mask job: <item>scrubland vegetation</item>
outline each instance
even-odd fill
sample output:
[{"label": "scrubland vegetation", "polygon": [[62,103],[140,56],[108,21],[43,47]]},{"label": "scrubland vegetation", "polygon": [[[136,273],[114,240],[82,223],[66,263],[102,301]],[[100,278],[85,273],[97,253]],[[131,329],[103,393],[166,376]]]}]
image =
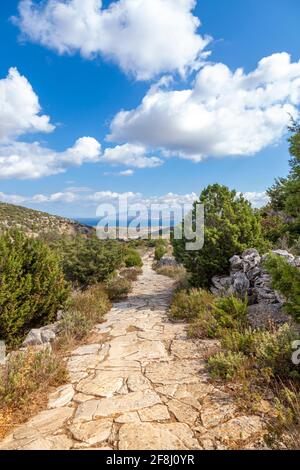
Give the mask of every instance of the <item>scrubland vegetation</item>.
[{"label": "scrubland vegetation", "polygon": [[205,204],[205,245],[197,252],[185,250],[186,239],[173,240],[174,255],[181,266],[159,265],[159,261],[170,251],[165,240],[129,242],[99,241],[94,234],[66,234],[40,233],[37,239],[14,230],[4,231],[0,237],[0,333],[10,349],[20,345],[29,330],[55,321],[58,309],[62,311],[59,337],[54,346],[54,354],[44,351],[35,354],[30,350],[12,354],[0,372],[0,428],[5,429],[10,426],[12,413],[15,421],[21,420],[28,403],[43,395],[50,387],[65,382],[66,371],[60,357],[62,353],[85,339],[110,308],[111,302],[126,298],[141,271],[142,263],[141,252],[154,247],[157,272],[175,279],[177,284],[170,312],[171,321],[189,321],[189,337],[197,339],[215,339],[218,349],[207,358],[207,367],[212,379],[231,387],[241,407],[259,410],[262,400],[268,400],[274,409],[269,421],[269,443],[293,448],[300,447],[300,366],[292,361],[293,342],[299,339],[300,299],[300,270],[276,255],[267,257],[264,266],[272,278],[273,288],[285,298],[285,310],[292,322],[279,326],[271,325],[264,329],[255,329],[249,323],[247,313],[247,298],[217,297],[210,292],[211,277],[228,273],[230,258],[248,248],[257,248],[262,255],[274,248],[284,248],[295,254],[300,255],[300,126],[293,122],[290,139],[290,174],[285,178],[279,178],[268,192],[271,202],[261,210],[253,209],[243,196],[217,184],[209,186],[201,192],[200,201]]}]

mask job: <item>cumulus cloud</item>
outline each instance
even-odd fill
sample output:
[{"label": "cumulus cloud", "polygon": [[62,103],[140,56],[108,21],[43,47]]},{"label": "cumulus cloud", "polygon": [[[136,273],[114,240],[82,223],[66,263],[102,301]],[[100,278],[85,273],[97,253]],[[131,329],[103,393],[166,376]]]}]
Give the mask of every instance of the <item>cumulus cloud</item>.
[{"label": "cumulus cloud", "polygon": [[17,137],[25,133],[42,132],[50,132],[54,130],[54,126],[50,124],[50,117],[45,115],[40,115],[41,109],[38,98],[27,79],[19,73],[16,68],[11,68],[6,78],[0,80],[0,142],[8,139]]},{"label": "cumulus cloud", "polygon": [[128,143],[123,145],[117,146],[113,148],[107,148],[104,152],[102,160],[110,164],[115,165],[119,165],[119,164],[136,168],[152,168],[160,166],[164,163],[160,158],[152,156],[147,156],[147,150],[145,146],[141,145],[133,145]]},{"label": "cumulus cloud", "polygon": [[66,190],[48,195],[42,194],[38,194],[26,197],[21,195],[0,193],[0,201],[14,203],[28,203],[32,204],[49,203],[54,203],[52,202],[70,204],[75,202],[78,203],[88,203],[92,206],[96,206],[100,203],[112,203],[117,202],[119,198],[128,198],[129,203],[138,204],[144,204],[148,206],[152,204],[167,204],[171,205],[180,204],[192,204],[197,199],[197,195],[195,193],[183,194],[169,193],[159,196],[149,196],[147,197],[140,193],[136,192],[124,192],[122,193],[109,190],[107,191],[83,191],[79,188],[68,188]]},{"label": "cumulus cloud", "polygon": [[63,152],[56,152],[40,145],[38,142],[32,143],[16,142],[0,145],[0,179],[16,178],[21,179],[35,179],[61,173],[71,166],[78,166],[84,163],[89,163],[99,161],[101,146],[95,139],[89,137],[85,137],[77,140],[74,146]]},{"label": "cumulus cloud", "polygon": [[210,64],[203,67],[198,74],[192,88],[181,90],[167,90],[160,87],[151,87],[139,106],[131,111],[120,111],[111,122],[111,132],[107,140],[119,142],[129,142],[136,145],[159,148],[168,156],[176,155],[197,162],[208,156],[216,157],[252,155],[277,142],[283,135],[291,117],[298,118],[297,106],[300,102],[300,62],[292,62],[288,53],[278,53],[262,59],[255,70],[247,74],[242,68],[233,72],[224,64]]},{"label": "cumulus cloud", "polygon": [[247,192],[243,193],[243,196],[251,203],[253,207],[258,208],[262,207],[266,205],[270,202],[270,200],[266,192],[265,191],[263,192]]},{"label": "cumulus cloud", "polygon": [[101,145],[96,139],[89,137],[79,138],[72,147],[62,152],[57,152],[46,147],[37,142],[31,143],[17,141],[18,137],[24,134],[44,132],[50,132],[54,130],[54,126],[50,124],[50,117],[40,114],[41,109],[38,98],[28,80],[18,72],[17,68],[11,68],[6,78],[0,80],[0,179],[14,178],[23,179],[35,179],[64,172],[69,166],[79,166],[86,163],[99,161],[101,153]]},{"label": "cumulus cloud", "polygon": [[[171,208],[179,205],[187,207],[192,207],[193,203],[200,198],[195,192],[184,194],[179,194],[170,192],[162,195],[146,196],[137,192],[124,192],[122,193],[109,190],[107,191],[94,191],[75,187],[73,188],[68,188],[63,191],[54,193],[49,195],[41,194],[36,194],[32,196],[24,196],[16,194],[6,194],[0,191],[0,201],[15,204],[24,204],[36,207],[40,204],[49,204],[54,203],[68,205],[76,204],[76,207],[82,206],[86,208],[90,207],[95,209],[99,204],[117,204],[120,198],[127,198],[129,204],[142,204],[148,208],[152,205],[160,204]],[[252,206],[258,208],[266,205],[270,200],[265,192],[257,192],[253,191],[243,193],[244,197],[251,202]]]},{"label": "cumulus cloud", "polygon": [[102,0],[47,0],[40,3],[30,0],[21,0],[19,4],[19,16],[13,20],[19,27],[25,38],[54,50],[61,54],[71,54],[78,51],[85,58],[93,58],[99,55],[116,63],[127,73],[133,74],[139,79],[149,79],[163,72],[173,72],[177,71],[183,75],[189,70],[197,67],[200,56],[210,39],[197,33],[201,21],[192,13],[197,0],[120,0],[112,2],[108,8],[103,8]]}]

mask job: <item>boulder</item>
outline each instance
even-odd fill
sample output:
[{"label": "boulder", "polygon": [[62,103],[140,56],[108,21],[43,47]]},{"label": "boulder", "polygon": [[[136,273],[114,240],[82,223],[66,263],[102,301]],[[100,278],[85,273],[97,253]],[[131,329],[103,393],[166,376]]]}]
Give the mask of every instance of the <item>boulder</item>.
[{"label": "boulder", "polygon": [[240,297],[245,297],[248,293],[248,291],[250,287],[250,282],[246,275],[247,274],[245,274],[241,272],[236,272],[232,277],[232,284],[234,293],[235,293]]},{"label": "boulder", "polygon": [[212,282],[214,286],[218,289],[229,289],[232,283],[231,277],[225,276],[215,276],[212,278]]},{"label": "boulder", "polygon": [[28,334],[22,344],[23,347],[31,346],[42,345],[43,343],[43,342],[40,329],[32,329]]},{"label": "boulder", "polygon": [[55,340],[58,333],[59,333],[60,327],[59,321],[55,323],[38,329],[32,329],[28,334],[22,344],[23,347],[34,346],[38,346],[42,345],[49,344]]},{"label": "boulder", "polygon": [[243,269],[243,262],[241,258],[237,255],[234,255],[230,260],[231,271],[232,273],[237,272]]}]

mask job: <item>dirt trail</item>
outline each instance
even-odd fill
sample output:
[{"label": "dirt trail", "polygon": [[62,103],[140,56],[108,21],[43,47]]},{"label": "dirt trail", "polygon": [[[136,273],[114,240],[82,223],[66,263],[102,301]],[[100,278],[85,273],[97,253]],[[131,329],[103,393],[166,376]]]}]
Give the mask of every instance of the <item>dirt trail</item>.
[{"label": "dirt trail", "polygon": [[82,449],[89,448],[104,449],[137,450],[141,449],[162,450],[254,448],[259,445],[263,431],[263,423],[260,417],[241,415],[230,395],[223,390],[212,385],[206,372],[204,358],[208,351],[215,346],[214,341],[207,340],[195,341],[187,340],[186,325],[169,323],[166,312],[172,296],[173,281],[154,272],[151,267],[153,261],[148,255],[144,260],[143,273],[135,284],[133,291],[127,300],[114,306],[106,316],[106,322],[96,326],[97,342],[78,347],[67,359],[70,381],[49,397],[48,409],[40,413],[25,424],[19,427],[0,444],[0,449]]}]

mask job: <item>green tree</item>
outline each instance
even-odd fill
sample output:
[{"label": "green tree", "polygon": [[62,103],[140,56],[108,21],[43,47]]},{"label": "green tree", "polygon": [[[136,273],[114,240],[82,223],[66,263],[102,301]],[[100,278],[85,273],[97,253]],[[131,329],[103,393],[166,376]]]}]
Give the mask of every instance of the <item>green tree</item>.
[{"label": "green tree", "polygon": [[18,344],[30,329],[42,326],[55,320],[57,311],[63,307],[68,297],[69,290],[59,263],[58,257],[41,241],[32,239],[17,231],[10,231],[0,236],[0,337],[10,345]]},{"label": "green tree", "polygon": [[289,144],[290,162],[290,172],[287,178],[280,178],[276,180],[274,184],[267,192],[271,200],[271,208],[277,211],[281,211],[292,219],[289,222],[289,231],[294,238],[297,238],[300,234],[300,124],[293,121],[289,128],[290,136],[288,140]]},{"label": "green tree", "polygon": [[211,283],[211,278],[217,274],[221,275],[227,273],[229,266],[229,259],[235,254],[240,253],[246,249],[251,247],[259,249],[265,249],[266,245],[262,237],[260,220],[257,212],[252,209],[251,204],[240,195],[224,186],[216,184],[209,186],[203,190],[200,196],[200,203],[204,204],[205,210],[205,225],[204,234],[205,238],[204,247],[198,251],[187,251],[185,248],[187,241],[183,236],[183,240],[173,240],[174,253],[178,261],[182,263],[191,274],[191,281],[194,286],[199,287],[208,287]]}]

